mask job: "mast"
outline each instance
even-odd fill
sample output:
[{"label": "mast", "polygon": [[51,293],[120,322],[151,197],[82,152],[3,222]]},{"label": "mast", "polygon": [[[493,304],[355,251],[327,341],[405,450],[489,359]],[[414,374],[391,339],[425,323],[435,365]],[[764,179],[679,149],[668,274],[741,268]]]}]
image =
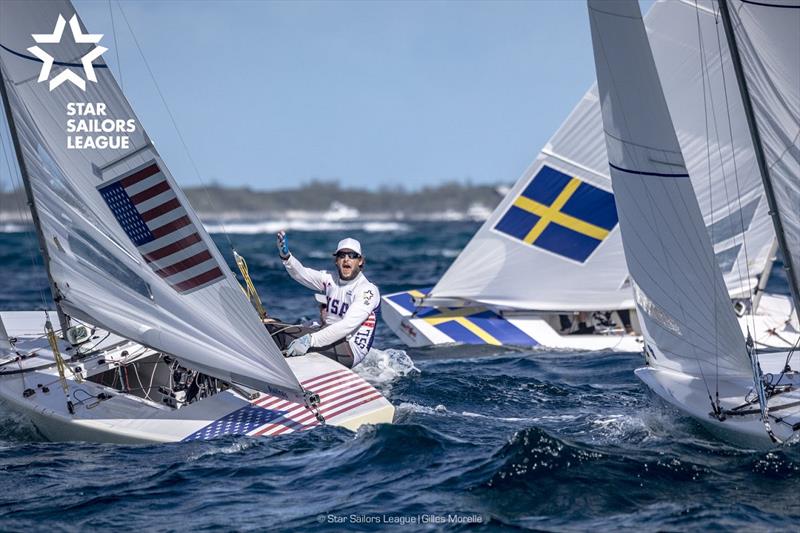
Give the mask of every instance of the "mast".
[{"label": "mast", "polygon": [[719,0],[720,11],[736,77],[741,94],[746,118],[754,147],[754,151],[764,187],[771,216],[774,226],[778,243],[783,256],[784,268],[786,272],[793,299],[795,312],[800,320],[800,293],[794,273],[793,261],[786,240],[772,185],[760,135],[754,113],[737,43],[734,33],[727,0]]},{"label": "mast", "polygon": [[29,208],[36,231],[40,251],[47,275],[53,300],[56,306],[58,317],[63,336],[69,326],[68,317],[63,311],[59,302],[61,297],[50,270],[50,259],[44,235],[41,228],[38,212],[19,140],[5,84],[5,75],[0,64],[0,95],[3,101],[3,105],[21,174]]}]

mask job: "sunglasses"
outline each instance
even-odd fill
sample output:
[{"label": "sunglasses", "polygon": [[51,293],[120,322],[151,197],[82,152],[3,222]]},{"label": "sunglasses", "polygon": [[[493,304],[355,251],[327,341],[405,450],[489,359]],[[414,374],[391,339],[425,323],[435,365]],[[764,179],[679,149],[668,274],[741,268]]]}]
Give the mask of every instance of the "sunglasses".
[{"label": "sunglasses", "polygon": [[355,252],[347,252],[341,251],[334,254],[334,255],[337,259],[341,259],[347,257],[354,260],[358,259],[362,256],[361,255]]}]

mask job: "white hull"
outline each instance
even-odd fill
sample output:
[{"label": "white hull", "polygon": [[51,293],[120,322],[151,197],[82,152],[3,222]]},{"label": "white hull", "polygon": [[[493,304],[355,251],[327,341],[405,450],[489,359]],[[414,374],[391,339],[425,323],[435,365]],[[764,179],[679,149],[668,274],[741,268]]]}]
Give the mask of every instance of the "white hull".
[{"label": "white hull", "polygon": [[[95,331],[96,345],[89,355],[67,365],[74,369],[81,368],[84,379],[79,383],[68,370],[66,380],[70,399],[74,405],[74,414],[70,414],[51,351],[43,334],[44,314],[39,312],[3,312],[2,318],[11,337],[17,337],[16,350],[23,355],[34,353],[21,361],[0,366],[0,399],[5,407],[29,418],[46,438],[57,441],[71,440],[122,443],[170,442],[208,439],[226,435],[272,436],[310,429],[320,424],[314,415],[304,406],[262,393],[231,388],[176,408],[92,381],[120,369],[116,362],[136,353],[136,360],[157,359],[159,354],[134,343],[100,330]],[[288,364],[305,388],[319,394],[321,401],[319,409],[327,424],[355,430],[363,424],[392,423],[395,408],[375,389],[351,370],[319,354],[312,353],[305,356],[286,359]],[[159,368],[157,363],[152,363],[153,375],[124,375],[129,386],[152,380]],[[65,342],[59,349],[66,360],[75,353]],[[150,386],[150,395],[161,395]],[[104,393],[111,397],[98,400]]]},{"label": "white hull", "polygon": [[[741,447],[756,449],[769,449],[777,445],[769,437],[758,413],[758,403],[750,404],[745,410],[752,414],[728,416],[722,421],[711,415],[712,408],[708,395],[715,396],[717,384],[714,378],[708,377],[708,390],[702,379],[679,372],[651,367],[645,367],[635,370],[636,375],[661,398],[698,422],[717,438]],[[795,389],[775,396],[769,399],[770,413],[770,423],[776,437],[783,441],[790,439],[796,432],[791,427],[800,428],[800,394],[798,378],[795,373]],[[735,378],[720,379],[719,384],[720,405],[724,411],[745,405],[745,396],[753,387],[753,379],[749,375]],[[786,360],[786,352],[759,353],[759,358],[763,371],[778,376]],[[781,383],[788,383],[787,378]]]},{"label": "white hull", "polygon": [[[413,305],[412,298],[424,295],[419,291],[407,291],[384,296],[382,302],[382,317],[393,332],[408,346],[419,347],[454,344],[481,344],[505,346],[539,347],[549,349],[582,350],[610,350],[620,352],[641,352],[643,347],[642,337],[638,333],[626,334],[618,328],[612,331],[585,335],[581,334],[561,334],[558,330],[558,315],[553,313],[529,312],[498,313],[485,308],[462,308],[441,310]],[[746,316],[740,319],[743,333],[755,326],[754,336],[760,349],[764,347],[787,349],[800,339],[796,322],[786,323],[793,315],[790,297],[765,293],[761,298],[759,309],[755,317]],[[632,309],[631,316],[634,331],[638,331],[636,312]]]}]

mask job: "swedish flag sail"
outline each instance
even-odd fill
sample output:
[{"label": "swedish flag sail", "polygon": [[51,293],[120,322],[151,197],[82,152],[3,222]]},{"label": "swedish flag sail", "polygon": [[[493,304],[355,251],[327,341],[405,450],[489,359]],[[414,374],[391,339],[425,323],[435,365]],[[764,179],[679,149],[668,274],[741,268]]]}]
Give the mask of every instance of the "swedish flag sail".
[{"label": "swedish flag sail", "polygon": [[581,263],[585,262],[616,226],[618,221],[613,194],[545,165],[533,178],[495,225],[494,230],[515,238],[525,243]]}]

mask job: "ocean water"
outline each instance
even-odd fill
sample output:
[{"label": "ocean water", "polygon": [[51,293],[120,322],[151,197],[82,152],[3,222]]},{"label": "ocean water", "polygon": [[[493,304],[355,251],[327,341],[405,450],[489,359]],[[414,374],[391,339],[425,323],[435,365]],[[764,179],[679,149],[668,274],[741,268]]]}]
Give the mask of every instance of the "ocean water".
[{"label": "ocean water", "polygon": [[[27,421],[0,412],[0,530],[148,530],[169,531],[204,530],[276,531],[349,529],[470,530],[476,529],[605,530],[796,529],[800,515],[800,445],[763,453],[737,449],[716,440],[648,392],[632,372],[642,362],[639,354],[560,352],[464,348],[406,349],[385,325],[379,326],[376,350],[358,371],[380,388],[397,407],[396,424],[366,427],[355,433],[331,427],[269,439],[231,438],[185,444],[127,446],[45,442]],[[368,263],[366,273],[385,293],[434,283],[478,227],[475,223],[412,222],[381,227],[355,224],[317,232],[294,230],[289,235],[291,250],[307,264],[322,268],[331,265],[330,251],[346,233],[362,240]],[[272,314],[290,319],[316,314],[312,294],[289,279],[277,259],[273,236],[248,229],[228,237],[247,259],[255,281]],[[46,280],[29,234],[0,232],[0,260],[4,282],[0,286],[0,310],[37,308]],[[771,290],[789,291],[777,267]],[[226,235],[214,235],[224,253],[231,249]]]}]

